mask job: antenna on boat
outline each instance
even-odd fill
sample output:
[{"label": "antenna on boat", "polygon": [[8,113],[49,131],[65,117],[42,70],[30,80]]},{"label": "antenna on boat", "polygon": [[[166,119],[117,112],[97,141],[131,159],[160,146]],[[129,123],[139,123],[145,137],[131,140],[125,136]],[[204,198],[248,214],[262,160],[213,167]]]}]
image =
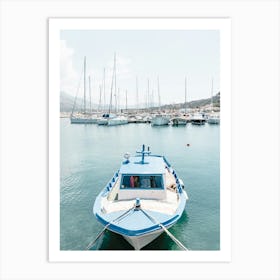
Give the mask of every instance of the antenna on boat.
[{"label": "antenna on boat", "polygon": [[145,146],[143,143],[142,147],[142,151],[140,152],[136,151],[136,153],[142,154],[142,157],[141,162],[138,163],[142,164],[146,164],[148,162],[144,162],[144,159],[145,155],[149,155],[151,152],[150,151],[150,147],[148,147],[148,151],[145,151]]}]

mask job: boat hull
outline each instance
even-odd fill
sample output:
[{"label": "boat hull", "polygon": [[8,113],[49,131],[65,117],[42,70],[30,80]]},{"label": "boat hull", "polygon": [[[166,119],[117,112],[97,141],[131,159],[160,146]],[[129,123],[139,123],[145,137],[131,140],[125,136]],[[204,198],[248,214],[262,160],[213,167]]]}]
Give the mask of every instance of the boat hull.
[{"label": "boat hull", "polygon": [[122,235],[125,240],[136,250],[140,250],[141,249],[150,243],[157,238],[162,234],[164,230],[163,229],[159,229],[154,232],[145,234],[140,236],[130,236]]},{"label": "boat hull", "polygon": [[94,124],[96,123],[96,119],[84,118],[71,118],[71,124]]},{"label": "boat hull", "polygon": [[178,118],[174,118],[176,119],[172,119],[172,121],[171,121],[173,126],[182,126],[187,124],[187,120]]},{"label": "boat hull", "polygon": [[97,124],[100,125],[108,125],[108,120],[106,119],[99,119],[98,121],[97,119]]},{"label": "boat hull", "polygon": [[168,125],[169,123],[169,118],[167,117],[156,117],[151,120],[151,124],[154,126],[161,126]]},{"label": "boat hull", "polygon": [[115,118],[108,120],[108,126],[112,126],[121,125],[128,124],[128,122],[127,118]]},{"label": "boat hull", "polygon": [[201,121],[203,120],[193,120],[190,122],[194,125],[204,125],[205,124],[205,120]]},{"label": "boat hull", "polygon": [[210,124],[219,124],[220,123],[220,119],[218,118],[209,118],[207,122]]}]

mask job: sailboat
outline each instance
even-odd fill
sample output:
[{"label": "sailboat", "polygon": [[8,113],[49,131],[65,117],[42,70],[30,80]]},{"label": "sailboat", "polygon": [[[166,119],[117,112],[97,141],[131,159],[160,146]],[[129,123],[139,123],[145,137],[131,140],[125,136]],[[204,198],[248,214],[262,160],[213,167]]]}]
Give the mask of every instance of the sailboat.
[{"label": "sailboat", "polygon": [[[90,112],[87,112],[86,95],[86,57],[84,57],[84,94],[83,103],[84,107],[82,112],[73,113],[75,109],[77,96],[76,96],[72,111],[70,118],[71,124],[89,124],[96,123],[96,118],[93,117],[90,109]],[[90,98],[90,108],[91,106],[91,96]],[[90,84],[90,78],[89,80],[89,86]],[[78,95],[78,90],[77,93]]]},{"label": "sailboat", "polygon": [[[171,124],[174,126],[180,126],[185,125],[187,124],[187,120],[186,117],[185,117],[181,116],[177,116],[171,119]],[[187,92],[187,79],[185,76],[185,116],[186,116],[186,107],[187,102],[186,98]]]},{"label": "sailboat", "polygon": [[211,113],[208,117],[207,122],[210,124],[220,124],[220,118],[219,114],[214,112],[213,107],[213,77],[212,79],[211,95]]},{"label": "sailboat", "polygon": [[[119,125],[128,124],[128,119],[127,117],[122,115],[121,116],[113,115],[111,118],[110,115],[112,108],[112,100],[113,90],[113,86],[114,84],[115,98],[115,105],[116,103],[116,96],[117,92],[116,79],[116,53],[114,56],[114,67],[112,80],[111,91],[110,101],[109,112],[109,116],[107,125],[110,126],[114,126]],[[116,107],[115,110],[117,110]],[[127,96],[127,94],[125,95]],[[125,98],[127,99],[127,97]]]},{"label": "sailboat", "polygon": [[[108,125],[109,118],[110,119],[115,117],[115,114],[111,114],[110,112],[111,108],[111,103],[110,101],[109,109],[109,113],[103,113],[102,116],[97,119],[97,124],[100,125]],[[104,68],[103,77],[103,99],[104,105],[103,105],[104,107],[106,102],[105,97],[106,99],[105,90],[105,70]],[[101,93],[100,91],[100,95],[101,97]],[[113,79],[112,82],[113,84]]]},{"label": "sailboat", "polygon": [[[158,114],[157,114],[152,118],[151,123],[152,126],[159,126],[168,125],[170,120],[169,116],[165,114],[161,113],[160,113]],[[160,97],[159,82],[159,78],[157,79],[158,83],[158,91],[159,105],[159,109],[161,106],[160,101]]]}]

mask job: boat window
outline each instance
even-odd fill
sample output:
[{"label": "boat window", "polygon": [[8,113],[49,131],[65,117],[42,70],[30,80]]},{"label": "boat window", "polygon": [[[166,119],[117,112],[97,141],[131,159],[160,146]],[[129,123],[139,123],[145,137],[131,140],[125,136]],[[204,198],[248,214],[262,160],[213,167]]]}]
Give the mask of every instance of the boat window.
[{"label": "boat window", "polygon": [[162,176],[160,175],[145,175],[135,176],[127,175],[123,175],[122,177],[122,181],[121,188],[132,188],[151,189],[149,188],[163,189],[163,183]]}]

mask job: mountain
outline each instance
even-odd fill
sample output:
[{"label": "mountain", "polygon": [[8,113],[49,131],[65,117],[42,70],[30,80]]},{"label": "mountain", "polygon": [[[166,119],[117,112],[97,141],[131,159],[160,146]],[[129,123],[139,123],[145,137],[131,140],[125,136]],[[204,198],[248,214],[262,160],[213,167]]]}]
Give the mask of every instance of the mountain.
[{"label": "mountain", "polygon": [[[61,92],[60,97],[60,112],[70,112],[72,111],[75,99],[74,97],[64,92]],[[202,99],[189,102],[187,102],[187,108],[196,108],[203,107],[203,106],[211,104],[211,98],[206,98],[208,99]],[[177,103],[175,104],[170,104],[161,106],[161,109],[181,109],[185,108],[185,103]],[[83,108],[83,99],[78,97],[76,101],[75,111],[81,111]],[[213,105],[216,107],[220,107],[220,92],[219,92],[214,96],[213,97]],[[95,109],[99,106],[96,104],[92,104],[92,108]],[[104,107],[108,108],[108,104]],[[125,105],[120,107],[125,108]],[[142,107],[145,108],[145,106]]]},{"label": "mountain", "polygon": [[74,101],[75,98],[68,94],[64,92],[61,92],[60,95],[60,112],[71,112],[73,107]]},{"label": "mountain", "polygon": [[[186,105],[187,108],[193,108],[191,109],[203,107],[211,104],[211,98],[206,98],[208,99],[203,99],[187,102]],[[181,109],[185,108],[185,103],[176,103],[178,104],[174,104],[166,105],[162,106],[163,109],[171,109],[173,108],[177,109]],[[219,92],[214,96],[213,97],[213,106],[216,107],[220,107],[220,92]]]},{"label": "mountain", "polygon": [[[72,112],[75,100],[75,97],[74,97],[70,95],[65,92],[61,92],[60,95],[60,112]],[[82,111],[83,109],[83,98],[77,97],[75,107],[75,111]],[[96,104],[92,104],[92,108],[97,108],[97,106]],[[89,105],[90,104],[87,104],[87,109]]]}]

